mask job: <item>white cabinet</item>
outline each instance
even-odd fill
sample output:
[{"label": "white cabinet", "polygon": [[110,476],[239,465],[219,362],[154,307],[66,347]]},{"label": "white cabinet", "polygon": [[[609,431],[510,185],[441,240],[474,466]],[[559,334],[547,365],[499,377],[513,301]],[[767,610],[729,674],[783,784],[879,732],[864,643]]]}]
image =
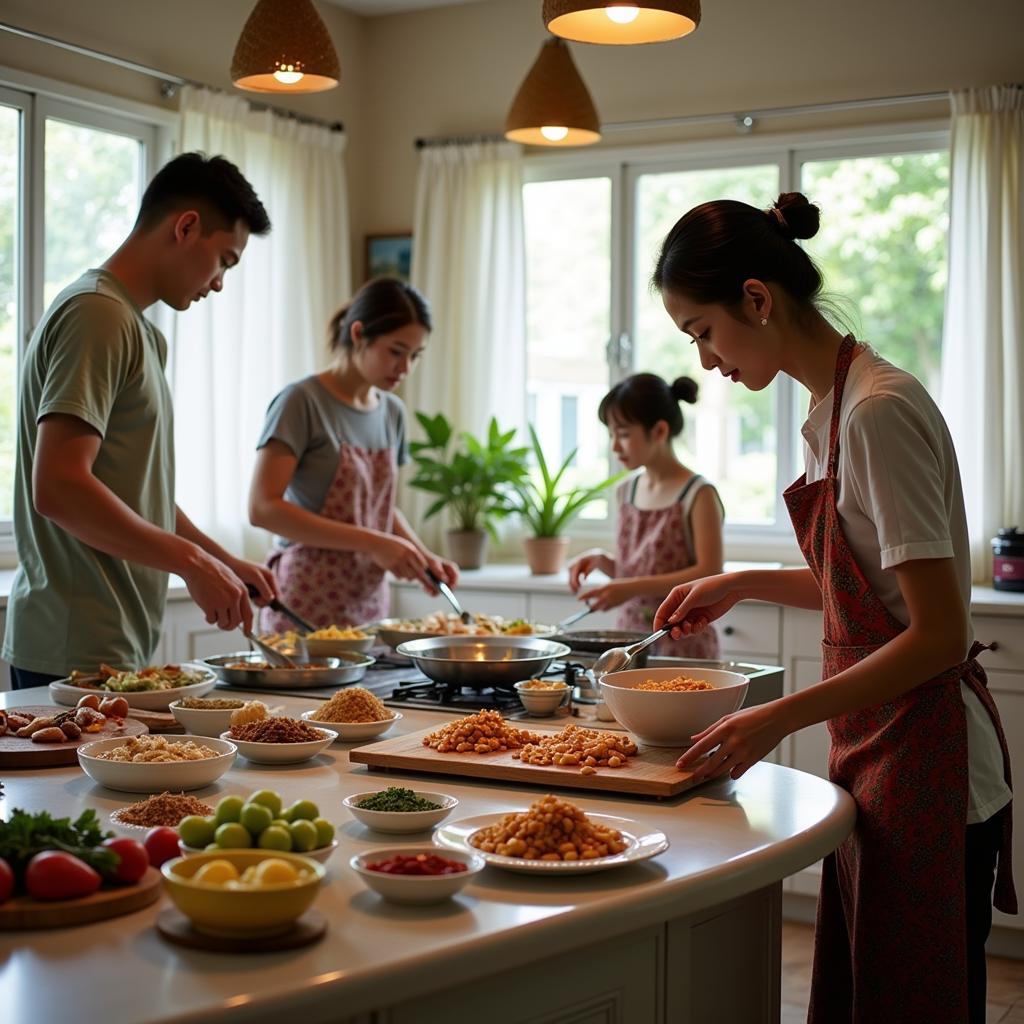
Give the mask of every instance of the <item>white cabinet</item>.
[{"label": "white cabinet", "polygon": [[154,661],[161,663],[180,663],[247,649],[249,645],[238,631],[228,632],[206,622],[203,612],[190,598],[168,601],[165,617],[163,634]]}]

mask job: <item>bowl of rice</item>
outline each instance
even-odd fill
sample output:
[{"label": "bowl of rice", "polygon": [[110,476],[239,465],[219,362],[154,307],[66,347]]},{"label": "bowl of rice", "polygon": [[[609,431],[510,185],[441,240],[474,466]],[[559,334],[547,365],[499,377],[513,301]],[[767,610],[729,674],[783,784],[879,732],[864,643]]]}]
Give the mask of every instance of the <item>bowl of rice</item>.
[{"label": "bowl of rice", "polygon": [[81,767],[94,781],[110,789],[131,792],[158,793],[165,791],[185,791],[203,788],[222,776],[234,763],[238,751],[234,743],[217,738],[191,735],[173,736],[143,734],[138,736],[98,740],[79,746],[78,757]]},{"label": "bowl of rice", "polygon": [[333,731],[337,740],[346,741],[364,740],[383,735],[403,716],[386,707],[381,700],[369,691],[361,687],[351,687],[338,691],[318,708],[302,713],[302,719],[318,727]]},{"label": "bowl of rice", "polygon": [[693,742],[693,736],[741,706],[747,692],[749,678],[739,673],[721,670],[700,669],[695,676],[686,675],[694,669],[666,668],[642,668],[606,674],[598,681],[602,697],[616,719],[642,744],[650,746],[689,747]]}]

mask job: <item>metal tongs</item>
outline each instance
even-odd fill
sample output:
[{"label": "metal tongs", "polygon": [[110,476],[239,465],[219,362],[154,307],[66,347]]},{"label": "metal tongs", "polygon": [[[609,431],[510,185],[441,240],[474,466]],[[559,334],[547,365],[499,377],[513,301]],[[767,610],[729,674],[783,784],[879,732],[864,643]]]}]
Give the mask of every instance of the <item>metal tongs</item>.
[{"label": "metal tongs", "polygon": [[[278,599],[274,599],[265,606],[271,610],[283,615],[288,618],[307,634],[315,631],[316,627],[285,605]],[[254,599],[259,596],[259,592],[254,585],[249,584],[247,587],[248,593],[250,598]]]},{"label": "metal tongs", "polygon": [[268,663],[276,666],[294,669],[299,667],[291,658],[254,636],[252,632],[240,627],[250,644],[256,648],[264,657]]}]

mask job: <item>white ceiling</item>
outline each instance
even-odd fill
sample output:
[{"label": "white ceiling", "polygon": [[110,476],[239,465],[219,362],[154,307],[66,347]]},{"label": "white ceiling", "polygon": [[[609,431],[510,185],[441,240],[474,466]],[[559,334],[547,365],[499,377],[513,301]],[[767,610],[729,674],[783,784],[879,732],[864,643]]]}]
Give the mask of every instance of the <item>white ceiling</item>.
[{"label": "white ceiling", "polygon": [[358,15],[368,16],[392,14],[398,12],[415,10],[459,4],[479,2],[479,0],[328,0],[326,1]]}]

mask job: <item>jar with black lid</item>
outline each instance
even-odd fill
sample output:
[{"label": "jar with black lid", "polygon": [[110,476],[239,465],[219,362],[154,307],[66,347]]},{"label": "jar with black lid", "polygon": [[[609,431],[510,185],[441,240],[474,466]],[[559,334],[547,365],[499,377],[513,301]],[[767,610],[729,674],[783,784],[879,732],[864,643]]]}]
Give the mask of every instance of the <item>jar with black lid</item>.
[{"label": "jar with black lid", "polygon": [[1014,527],[998,529],[996,537],[992,539],[993,555],[993,585],[996,589],[1012,591],[1024,591],[1024,533]]}]

